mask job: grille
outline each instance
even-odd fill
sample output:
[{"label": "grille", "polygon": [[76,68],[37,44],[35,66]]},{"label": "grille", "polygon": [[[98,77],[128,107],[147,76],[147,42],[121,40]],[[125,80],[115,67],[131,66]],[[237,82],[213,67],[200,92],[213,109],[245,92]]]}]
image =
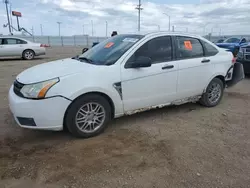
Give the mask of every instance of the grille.
[{"label": "grille", "polygon": [[21,83],[16,80],[15,80],[13,85],[14,85],[13,89],[15,94],[21,97],[23,97],[22,92],[21,94],[21,90],[24,85],[24,84]]}]

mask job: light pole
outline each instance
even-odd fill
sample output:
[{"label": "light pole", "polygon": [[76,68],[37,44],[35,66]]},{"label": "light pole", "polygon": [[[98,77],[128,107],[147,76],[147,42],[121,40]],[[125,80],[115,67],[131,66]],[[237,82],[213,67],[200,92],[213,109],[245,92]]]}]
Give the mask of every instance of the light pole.
[{"label": "light pole", "polygon": [[4,2],[6,6],[7,19],[8,19],[9,32],[11,35],[11,27],[9,15],[8,6],[9,2],[10,1],[6,0]]},{"label": "light pole", "polygon": [[93,24],[93,20],[91,20],[92,32],[92,36],[94,36],[94,31]]},{"label": "light pole", "polygon": [[169,18],[169,32],[171,28],[170,18],[170,15],[169,15],[165,13],[163,13],[163,14],[168,16]]},{"label": "light pole", "polygon": [[140,33],[140,22],[141,10],[143,10],[143,8],[141,6],[141,0],[139,0],[139,3],[135,9],[139,10],[138,11],[138,30]]},{"label": "light pole", "polygon": [[33,25],[31,29],[32,33],[32,36],[34,36],[34,30]]},{"label": "light pole", "polygon": [[10,1],[10,14],[9,12],[10,16],[10,20],[11,28],[11,32],[13,32],[13,27],[12,29],[13,25],[12,14],[12,3]]},{"label": "light pole", "polygon": [[41,34],[42,37],[43,35],[43,28],[42,24],[40,24]]},{"label": "light pole", "polygon": [[206,35],[206,26],[210,24],[211,23],[206,23],[204,26],[204,35]]},{"label": "light pole", "polygon": [[156,25],[158,26],[158,31],[160,31],[160,25]]},{"label": "light pole", "polygon": [[61,30],[60,26],[62,22],[56,22],[58,23],[59,35],[60,37],[61,35],[61,34],[60,31],[61,33],[60,28]]},{"label": "light pole", "polygon": [[108,28],[108,22],[106,20],[106,36],[107,38]]}]

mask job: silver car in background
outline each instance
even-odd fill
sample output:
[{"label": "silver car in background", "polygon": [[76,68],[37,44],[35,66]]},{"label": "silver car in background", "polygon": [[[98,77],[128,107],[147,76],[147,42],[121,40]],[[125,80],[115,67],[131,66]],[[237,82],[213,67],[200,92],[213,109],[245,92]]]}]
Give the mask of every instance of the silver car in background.
[{"label": "silver car in background", "polygon": [[17,56],[21,57],[26,60],[30,60],[34,58],[36,56],[43,55],[47,54],[46,53],[45,47],[39,43],[36,43],[29,41],[28,40],[16,37],[4,37],[0,36],[0,57],[6,57]]}]

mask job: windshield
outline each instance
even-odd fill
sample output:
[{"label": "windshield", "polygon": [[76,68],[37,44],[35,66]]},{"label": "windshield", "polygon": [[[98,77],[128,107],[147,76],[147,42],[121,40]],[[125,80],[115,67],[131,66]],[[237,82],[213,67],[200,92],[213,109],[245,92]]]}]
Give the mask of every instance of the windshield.
[{"label": "windshield", "polygon": [[92,64],[103,65],[111,65],[115,63],[123,54],[137,42],[145,36],[141,35],[135,35],[129,34],[131,35],[117,35],[106,40],[98,44],[83,54],[79,56],[79,59],[83,59],[87,60],[88,59]]},{"label": "windshield", "polygon": [[236,38],[229,38],[225,40],[224,43],[239,43],[240,41],[240,39]]}]

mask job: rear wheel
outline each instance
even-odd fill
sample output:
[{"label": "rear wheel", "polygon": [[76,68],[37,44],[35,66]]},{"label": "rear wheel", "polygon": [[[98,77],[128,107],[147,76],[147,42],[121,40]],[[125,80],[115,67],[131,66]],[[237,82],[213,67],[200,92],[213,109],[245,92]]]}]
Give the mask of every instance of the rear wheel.
[{"label": "rear wheel", "polygon": [[206,92],[203,94],[201,100],[200,98],[200,103],[205,106],[208,107],[213,107],[219,104],[223,96],[224,92],[224,85],[221,79],[217,78],[214,78],[209,84],[207,88],[206,87]]},{"label": "rear wheel", "polygon": [[35,54],[33,50],[25,50],[22,55],[23,59],[28,60],[32,60],[34,58]]},{"label": "rear wheel", "polygon": [[111,118],[111,109],[110,105],[107,100],[103,97],[99,95],[93,94],[89,95],[86,95],[78,99],[72,103],[72,104],[69,108],[66,115],[65,122],[68,129],[74,136],[86,138],[95,136],[99,134],[104,131],[108,124]]}]

